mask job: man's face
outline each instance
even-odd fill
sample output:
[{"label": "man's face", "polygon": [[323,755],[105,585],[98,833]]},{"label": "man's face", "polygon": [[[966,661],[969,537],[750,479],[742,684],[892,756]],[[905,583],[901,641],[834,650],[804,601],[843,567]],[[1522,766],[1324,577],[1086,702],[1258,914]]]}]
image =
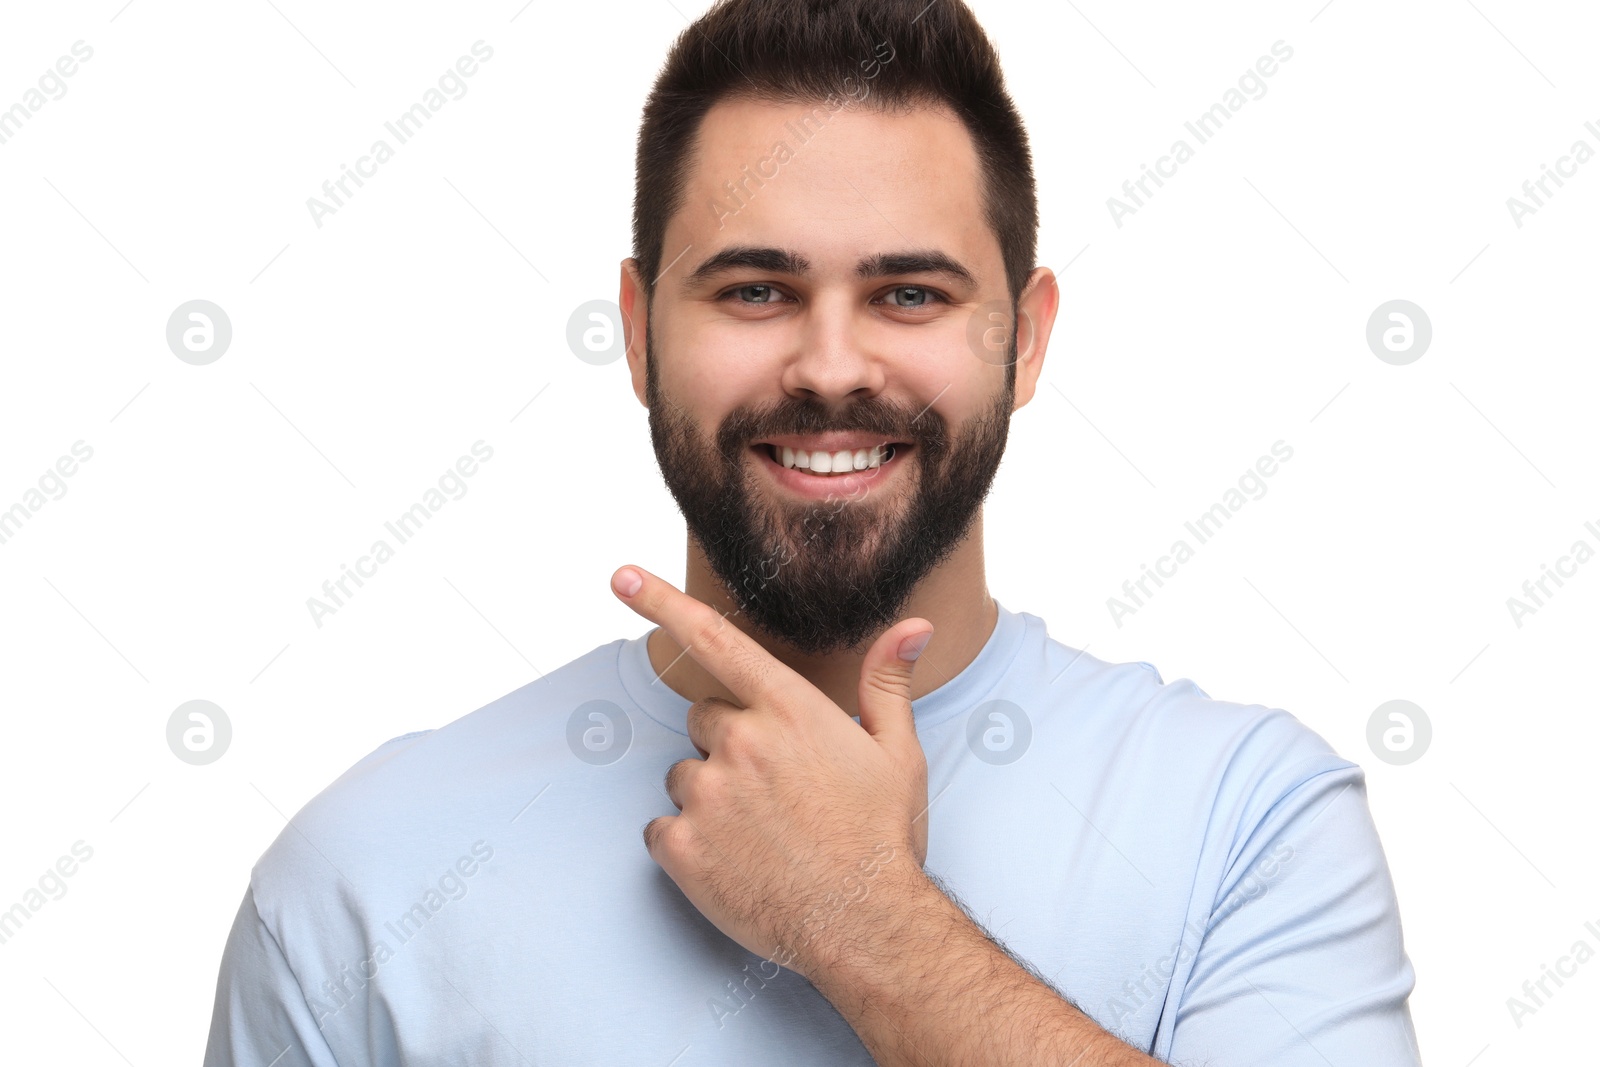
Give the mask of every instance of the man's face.
[{"label": "man's face", "polygon": [[[926,109],[896,115],[730,100],[714,107],[705,118],[685,201],[667,228],[663,270],[647,320],[644,395],[657,462],[697,544],[750,623],[806,655],[858,650],[897,620],[919,582],[958,547],[971,528],[1002,456],[1015,397],[1005,366],[1016,354],[975,351],[968,329],[986,302],[1009,302],[999,245],[983,220],[979,164],[966,131],[951,114]],[[804,259],[803,266],[770,252],[706,270],[707,260],[734,249],[781,250]],[[817,473],[822,453],[832,469],[847,451],[849,473]],[[883,256],[915,256],[903,263],[871,262]]]}]

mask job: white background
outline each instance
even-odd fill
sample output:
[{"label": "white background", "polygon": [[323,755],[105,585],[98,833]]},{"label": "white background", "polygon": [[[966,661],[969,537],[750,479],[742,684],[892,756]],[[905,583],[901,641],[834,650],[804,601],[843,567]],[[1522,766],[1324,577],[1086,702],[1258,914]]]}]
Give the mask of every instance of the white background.
[{"label": "white background", "polygon": [[[0,17],[0,109],[14,105],[80,39],[94,54],[0,149],[0,510],[17,503],[79,439],[94,455],[0,548],[4,697],[0,910],[14,905],[77,840],[94,854],[0,951],[4,1059],[138,1066],[199,1061],[222,944],[256,858],[302,803],[386,738],[451,721],[602,643],[649,628],[607,590],[615,566],[634,561],[681,582],[684,538],[621,361],[593,367],[568,350],[567,318],[584,301],[613,298],[627,251],[639,107],[672,39],[704,6],[677,1],[318,5],[296,0],[110,2],[6,7]],[[1219,698],[1286,708],[1365,768],[1419,982],[1410,1003],[1430,1065],[1536,1064],[1591,1051],[1600,962],[1588,963],[1518,1028],[1505,1002],[1600,922],[1592,782],[1600,740],[1592,682],[1600,560],[1584,566],[1518,627],[1505,602],[1580,539],[1599,550],[1594,336],[1600,159],[1587,164],[1518,228],[1505,202],[1600,124],[1593,7],[1480,0],[1156,6],[975,0],[1032,135],[1043,220],[1038,260],[1059,272],[1064,300],[1036,398],[1019,413],[986,515],[991,591],[1007,607],[1045,617],[1054,638],[1108,660],[1145,660]],[[495,454],[428,526],[319,628],[305,605],[480,438]],[[1295,453],[1214,540],[1119,628],[1105,604],[1281,438]],[[495,53],[442,110],[319,229],[305,206],[481,38]],[[1105,202],[1167,148],[1280,39],[1294,56],[1142,209],[1116,226]],[[165,724],[177,705],[198,697],[226,709],[234,739],[219,762],[191,767],[168,751]],[[214,300],[232,320],[231,348],[207,367],[180,362],[166,346],[167,317],[190,299]],[[1432,720],[1432,747],[1408,766],[1378,760],[1365,733],[1374,708],[1395,697],[1415,701]],[[1431,317],[1432,347],[1405,367],[1379,361],[1364,340],[1372,310],[1400,297]]]}]

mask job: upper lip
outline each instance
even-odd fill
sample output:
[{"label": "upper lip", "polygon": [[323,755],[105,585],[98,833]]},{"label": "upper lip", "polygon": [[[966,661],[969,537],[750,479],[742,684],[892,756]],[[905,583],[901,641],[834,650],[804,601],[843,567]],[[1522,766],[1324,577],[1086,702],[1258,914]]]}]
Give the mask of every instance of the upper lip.
[{"label": "upper lip", "polygon": [[891,443],[904,443],[889,437],[869,435],[856,432],[833,432],[810,437],[795,435],[780,435],[758,440],[755,444],[769,444],[810,452],[817,451],[832,452],[868,449]]}]

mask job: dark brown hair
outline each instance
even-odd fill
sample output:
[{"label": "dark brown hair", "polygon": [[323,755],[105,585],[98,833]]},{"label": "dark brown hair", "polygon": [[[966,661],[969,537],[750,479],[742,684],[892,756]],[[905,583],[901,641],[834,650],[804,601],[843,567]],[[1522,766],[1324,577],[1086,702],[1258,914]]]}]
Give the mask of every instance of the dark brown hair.
[{"label": "dark brown hair", "polygon": [[1038,223],[1036,191],[1026,130],[1004,84],[998,56],[969,8],[958,0],[720,0],[676,39],[645,105],[637,146],[633,248],[650,301],[660,269],[666,223],[682,204],[692,152],[703,117],[719,101],[732,98],[811,102],[854,95],[848,85],[865,83],[864,105],[886,111],[943,103],[960,118],[973,140],[983,176],[986,221],[998,238],[1013,306],[1034,264]]}]

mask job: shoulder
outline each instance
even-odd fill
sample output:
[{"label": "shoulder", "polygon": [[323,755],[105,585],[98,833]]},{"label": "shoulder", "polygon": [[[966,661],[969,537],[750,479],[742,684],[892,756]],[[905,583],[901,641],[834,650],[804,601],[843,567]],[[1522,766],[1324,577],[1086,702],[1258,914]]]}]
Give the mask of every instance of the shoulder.
[{"label": "shoulder", "polygon": [[1258,814],[1312,778],[1330,774],[1345,780],[1362,780],[1361,766],[1339,754],[1323,736],[1284,707],[1213,697],[1192,679],[1181,677],[1168,681],[1154,664],[1140,660],[1108,661],[1050,638],[1040,620],[1030,621],[1042,633],[1035,647],[1047,700],[1042,702],[1066,743],[1086,747],[1109,764],[1109,773],[1153,795],[1215,804],[1222,799]]},{"label": "shoulder", "polygon": [[564,722],[571,710],[594,693],[615,685],[617,655],[624,642],[619,640],[598,647],[554,671],[436,729],[417,730],[391,738],[364,755],[302,806],[253,866],[249,883],[263,920],[274,929],[295,913],[333,909],[356,911],[385,896],[393,884],[413,875],[432,877],[463,855],[481,854],[537,790],[541,772],[553,773],[572,759],[565,746]]}]

